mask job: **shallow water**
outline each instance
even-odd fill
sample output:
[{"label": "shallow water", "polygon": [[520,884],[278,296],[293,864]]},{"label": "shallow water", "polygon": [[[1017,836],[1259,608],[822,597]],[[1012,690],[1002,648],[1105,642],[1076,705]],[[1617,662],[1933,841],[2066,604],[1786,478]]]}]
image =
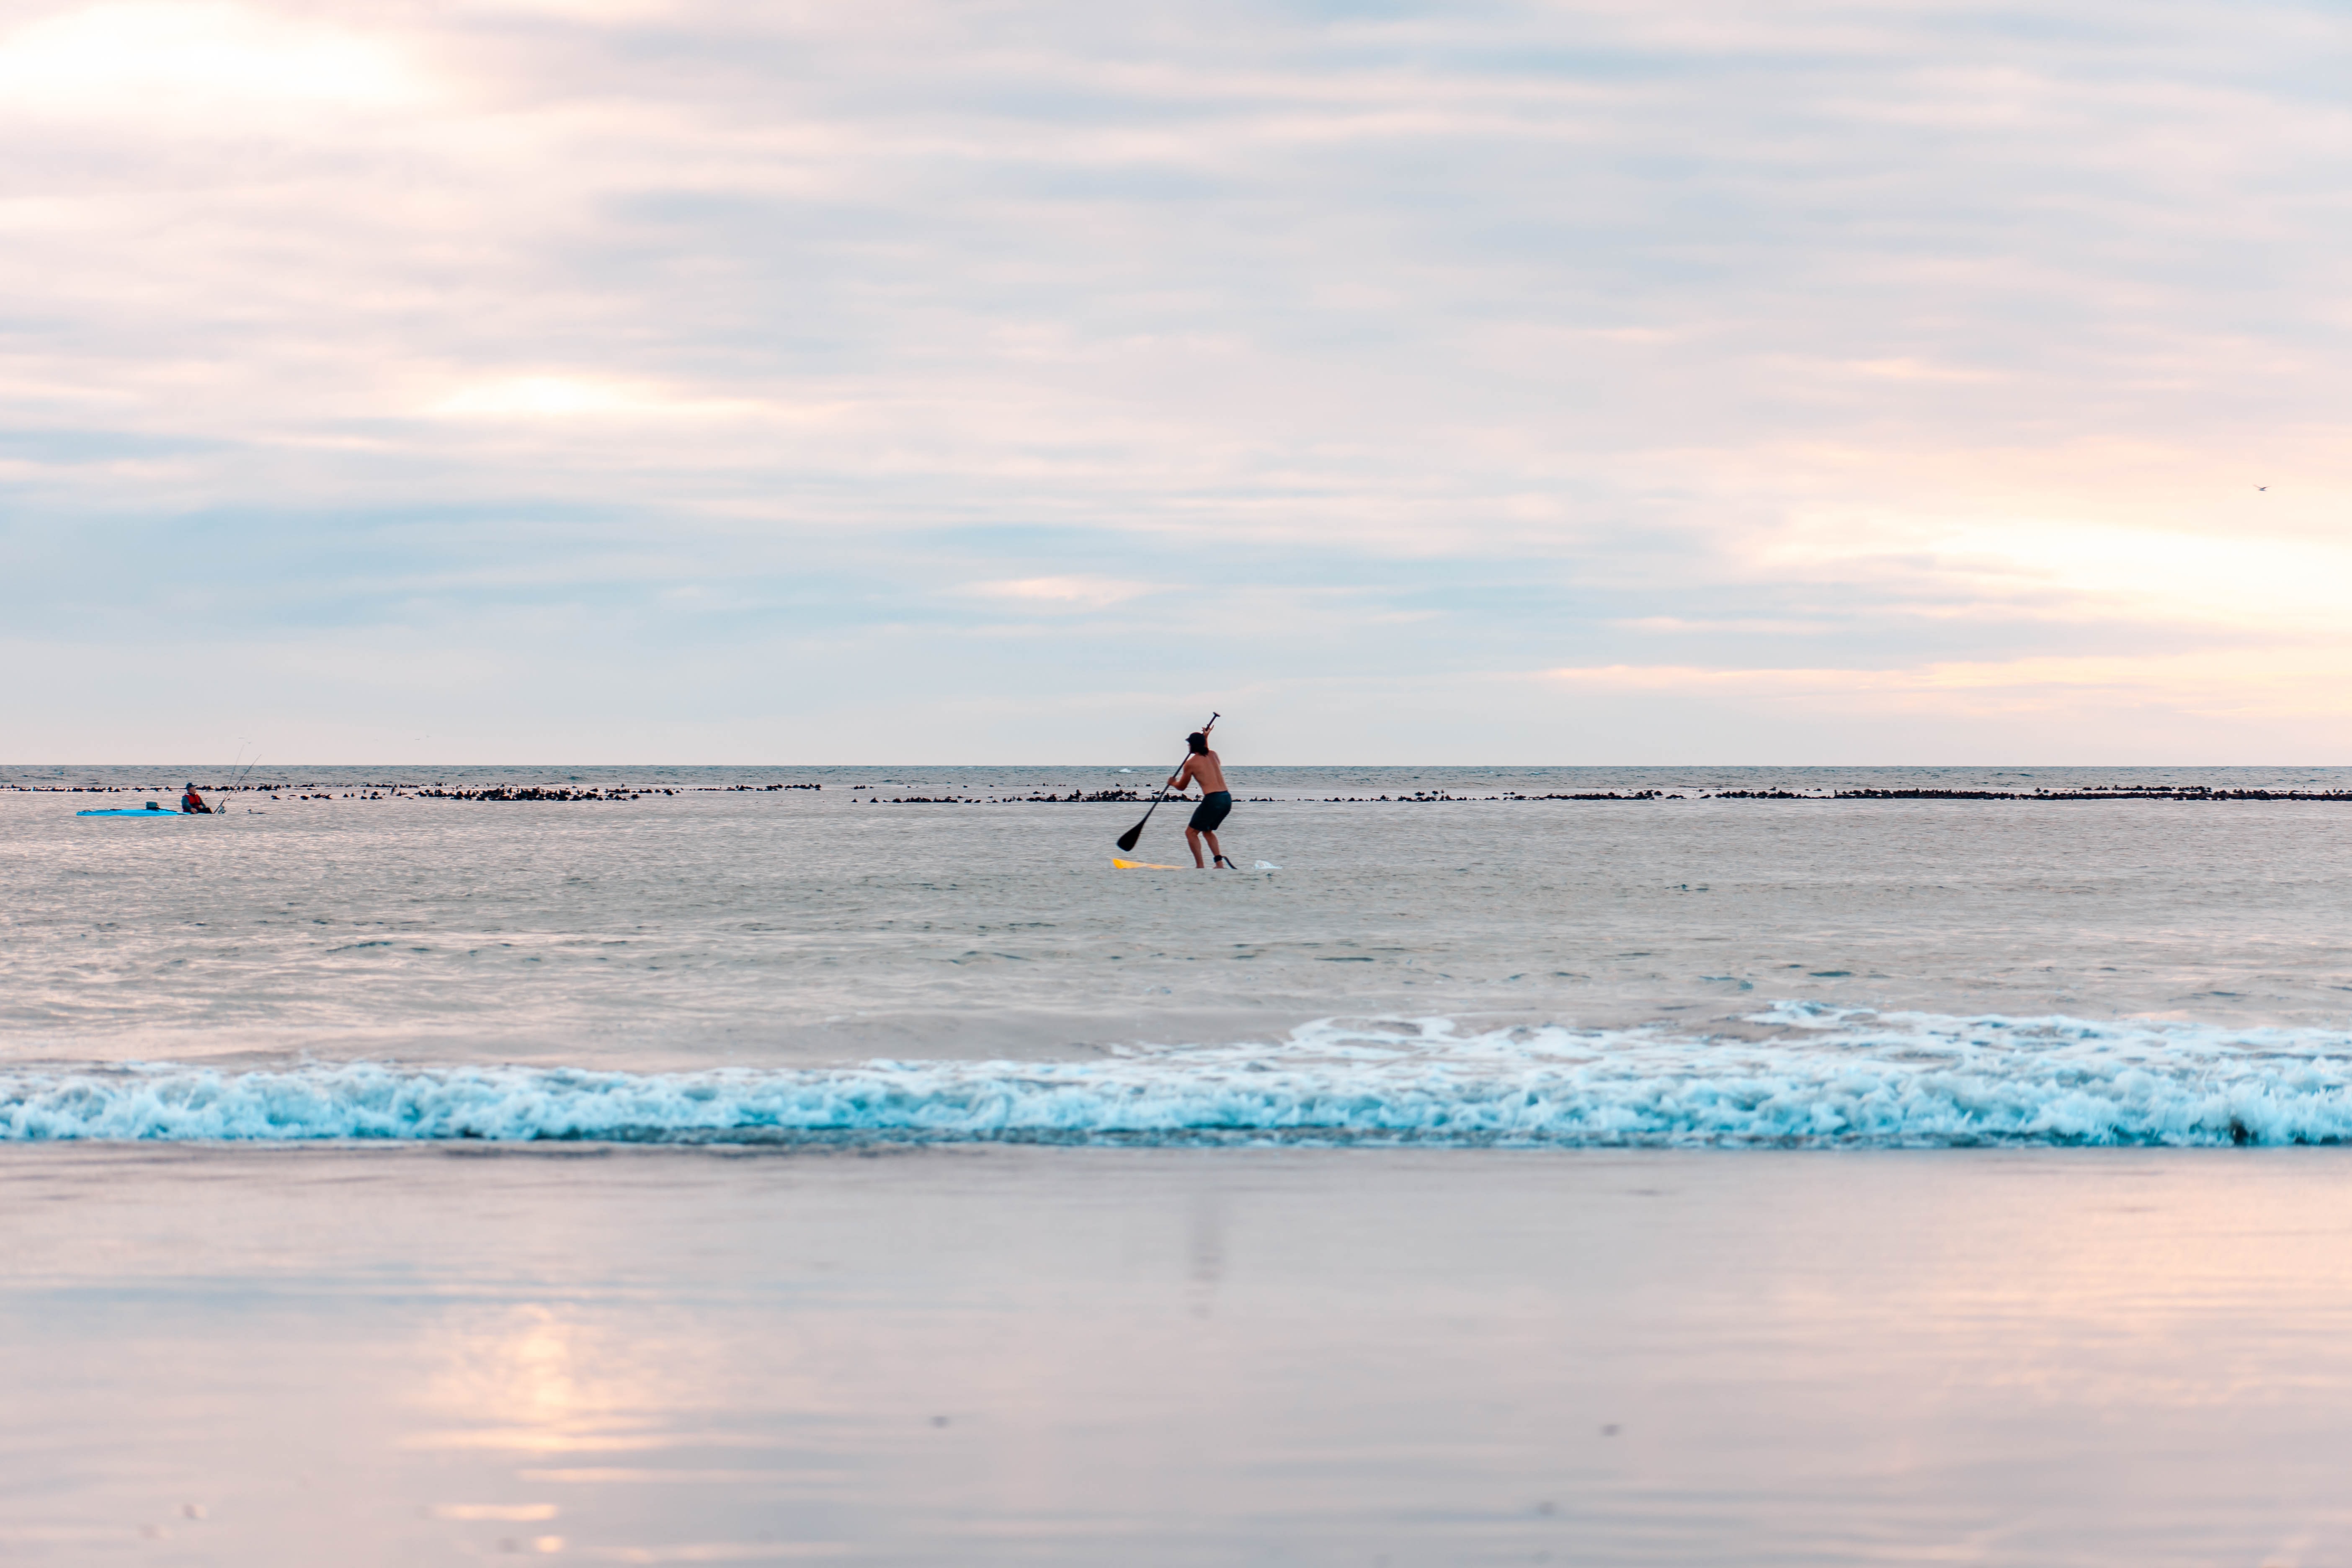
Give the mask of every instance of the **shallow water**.
[{"label": "shallow water", "polygon": [[11,1396],[0,1433],[0,1554],[14,1562],[308,1567],[513,1560],[693,1563],[1501,1564],[2338,1564],[2352,1561],[2342,1427],[2352,1388],[2352,1227],[2342,1151],[1744,1153],[957,1149],[863,1155],[372,1150],[21,1148],[0,1152],[0,1374]]},{"label": "shallow water", "polygon": [[[171,795],[188,770],[9,769],[0,787],[0,869],[10,893],[0,956],[0,1130],[15,1137],[593,1137],[1204,1139],[1388,1137],[1453,1141],[2277,1142],[2343,1136],[2352,1057],[2352,802],[1720,798],[1720,790],[2062,790],[2153,784],[2323,792],[2352,786],[2351,770],[1235,770],[1228,846],[1247,874],[1113,870],[1111,840],[1142,813],[1135,802],[1021,799],[1150,786],[1150,769],[267,770],[212,819],[86,820],[75,811]],[[635,798],[525,802],[418,797],[501,784],[622,792]],[[1140,855],[1181,858],[1181,805],[1155,816]],[[1659,799],[1507,799],[1601,791]]]},{"label": "shallow water", "polygon": [[[1719,791],[2073,790],[2136,784],[2330,792],[2343,773],[1242,771],[1228,841],[1252,874],[1112,870],[1135,802],[1014,799],[1134,786],[1115,770],[286,772],[212,818],[124,822],[73,815],[145,794],[64,792],[86,769],[0,776],[0,1556],[34,1562],[369,1565],[529,1557],[615,1563],[1644,1564],[2352,1563],[2340,1415],[2352,1390],[2342,1151],[2232,1146],[2352,1141],[2352,995],[2341,914],[2352,894],[2352,804],[2326,800],[1727,798]],[[595,801],[420,797],[499,786],[587,791]],[[169,799],[184,769],[95,778]],[[1166,811],[1141,852],[1181,853]]]}]

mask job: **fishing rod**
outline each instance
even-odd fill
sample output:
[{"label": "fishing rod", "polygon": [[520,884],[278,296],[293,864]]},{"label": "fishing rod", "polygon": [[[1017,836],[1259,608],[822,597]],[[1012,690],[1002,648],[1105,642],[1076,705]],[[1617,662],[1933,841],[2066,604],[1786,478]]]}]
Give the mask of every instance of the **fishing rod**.
[{"label": "fishing rod", "polygon": [[[243,768],[220,793],[224,795],[239,791],[259,760],[257,749],[256,756],[245,763]],[[237,755],[241,756],[244,741],[241,737]],[[236,760],[233,756],[232,768],[237,767]],[[221,811],[226,811],[225,800]]]},{"label": "fishing rod", "polygon": [[[1166,795],[1167,785],[1164,782],[1143,817],[1136,826],[1117,840],[1118,847],[1123,851],[1130,851],[1134,849],[1144,828],[1157,806]],[[1212,719],[1202,727],[1201,731],[1204,735],[1212,730],[1221,714],[1213,711]],[[1180,770],[1183,762],[1180,759]]]}]

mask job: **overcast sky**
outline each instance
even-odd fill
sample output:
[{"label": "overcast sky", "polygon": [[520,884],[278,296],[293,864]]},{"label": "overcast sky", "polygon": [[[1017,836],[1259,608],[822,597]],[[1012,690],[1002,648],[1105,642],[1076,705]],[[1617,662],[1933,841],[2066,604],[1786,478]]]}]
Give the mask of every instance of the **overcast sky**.
[{"label": "overcast sky", "polygon": [[319,762],[1129,762],[1156,759],[1215,707],[1236,763],[2352,763],[2352,16],[2340,5],[2105,0],[2008,5],[970,3],[0,4],[0,761],[103,762],[266,755]]}]

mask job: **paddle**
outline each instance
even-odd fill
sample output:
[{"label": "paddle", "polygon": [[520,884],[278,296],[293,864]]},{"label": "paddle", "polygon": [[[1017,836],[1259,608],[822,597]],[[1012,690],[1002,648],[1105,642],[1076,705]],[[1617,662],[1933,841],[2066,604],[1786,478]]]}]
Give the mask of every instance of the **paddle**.
[{"label": "paddle", "polygon": [[[1142,819],[1133,827],[1117,840],[1118,847],[1124,851],[1132,851],[1139,839],[1140,835],[1161,799],[1165,798],[1167,786],[1164,783]],[[1213,712],[1212,719],[1201,728],[1204,735],[1212,730],[1221,714]],[[1180,768],[1183,765],[1180,758]]]}]

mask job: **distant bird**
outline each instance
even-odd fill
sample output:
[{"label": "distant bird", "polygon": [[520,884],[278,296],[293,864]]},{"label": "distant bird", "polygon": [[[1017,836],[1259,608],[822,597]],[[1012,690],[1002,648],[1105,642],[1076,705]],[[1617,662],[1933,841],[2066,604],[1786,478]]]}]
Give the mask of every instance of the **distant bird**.
[{"label": "distant bird", "polygon": [[2256,486],[2257,490],[2266,492],[2268,486]]}]

